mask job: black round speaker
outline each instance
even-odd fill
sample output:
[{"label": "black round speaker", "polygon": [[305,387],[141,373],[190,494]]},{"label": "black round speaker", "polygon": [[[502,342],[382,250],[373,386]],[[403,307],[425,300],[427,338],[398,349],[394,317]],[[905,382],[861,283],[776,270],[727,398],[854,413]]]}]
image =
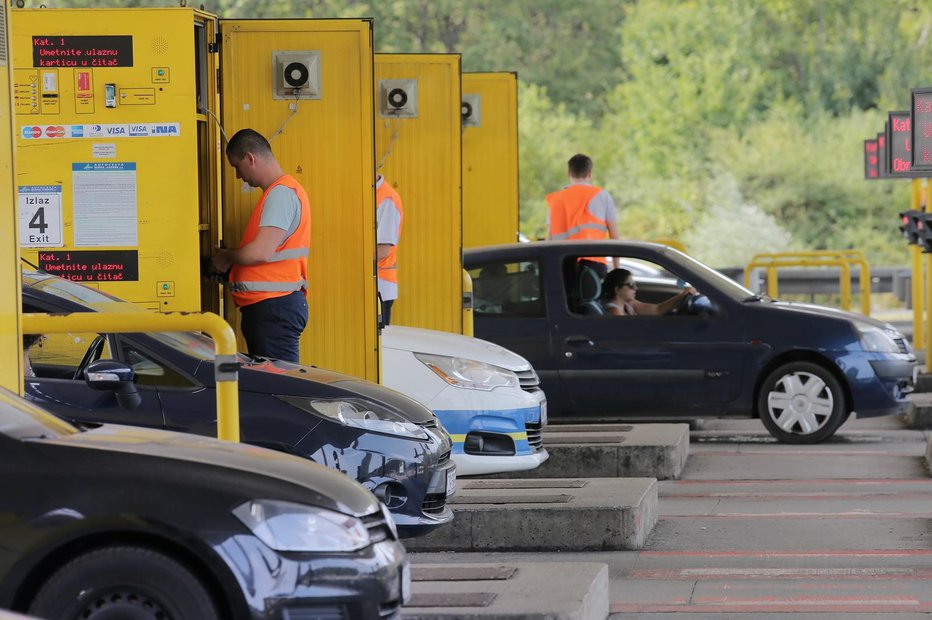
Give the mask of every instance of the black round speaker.
[{"label": "black round speaker", "polygon": [[461,116],[463,121],[467,120],[472,117],[473,111],[473,107],[469,102],[463,101],[461,104]]},{"label": "black round speaker", "polygon": [[284,73],[283,71],[285,83],[292,88],[300,88],[307,85],[309,77],[309,73],[308,69],[303,63],[297,62],[292,62],[285,66]]},{"label": "black round speaker", "polygon": [[408,102],[408,94],[402,88],[395,88],[388,92],[387,99],[388,103],[394,108],[401,108]]}]

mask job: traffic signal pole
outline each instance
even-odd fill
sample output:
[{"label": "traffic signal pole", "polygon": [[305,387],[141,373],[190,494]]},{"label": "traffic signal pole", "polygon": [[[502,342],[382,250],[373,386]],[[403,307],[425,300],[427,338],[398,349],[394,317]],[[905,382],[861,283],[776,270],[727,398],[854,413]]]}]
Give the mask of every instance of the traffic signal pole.
[{"label": "traffic signal pole", "polygon": [[[929,293],[924,285],[922,251],[920,245],[909,245],[912,270],[911,284],[911,296],[913,312],[913,336],[912,341],[915,348],[924,348],[929,351],[926,339],[924,312],[925,301]],[[912,179],[911,204],[910,209],[919,212],[922,208],[922,187],[920,179]]]}]

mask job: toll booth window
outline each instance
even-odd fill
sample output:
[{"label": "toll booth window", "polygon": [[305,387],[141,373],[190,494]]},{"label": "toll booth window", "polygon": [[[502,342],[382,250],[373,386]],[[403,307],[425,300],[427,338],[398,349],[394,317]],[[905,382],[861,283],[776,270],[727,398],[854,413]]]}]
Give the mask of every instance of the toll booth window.
[{"label": "toll booth window", "polygon": [[77,333],[47,334],[29,349],[28,356],[33,371],[36,377],[43,378],[83,380],[79,374],[90,363],[99,359],[112,359],[109,341],[105,336],[92,332],[90,333]]},{"label": "toll booth window", "polygon": [[535,261],[524,261],[504,263],[498,262],[486,264],[469,270],[473,285],[474,313],[480,316],[504,316],[541,317],[545,315],[539,264]]},{"label": "toll booth window", "polygon": [[152,355],[140,350],[131,343],[123,341],[120,348],[124,362],[134,370],[137,385],[144,386],[190,388],[193,384],[189,379]]}]

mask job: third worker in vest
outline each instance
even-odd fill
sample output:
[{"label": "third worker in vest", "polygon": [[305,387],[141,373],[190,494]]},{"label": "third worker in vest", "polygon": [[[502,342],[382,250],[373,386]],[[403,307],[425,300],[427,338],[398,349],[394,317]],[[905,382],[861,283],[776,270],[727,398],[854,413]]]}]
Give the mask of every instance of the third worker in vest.
[{"label": "third worker in vest", "polygon": [[378,289],[381,305],[382,324],[387,327],[390,323],[392,305],[398,297],[397,251],[400,238],[403,218],[403,207],[399,193],[379,174],[376,181],[377,227]]},{"label": "third worker in vest", "polygon": [[214,265],[220,273],[230,270],[229,279],[233,299],[241,313],[241,329],[250,354],[295,362],[299,362],[299,340],[308,320],[307,290],[308,284],[307,266],[310,241],[310,206],[306,192],[296,179],[285,174],[273,154],[267,140],[255,130],[242,129],[229,140],[226,150],[227,159],[236,172],[236,178],[264,191],[250,216],[238,249],[218,249],[213,258]]},{"label": "third worker in vest", "polygon": [[[561,190],[547,195],[548,211],[549,238],[553,240],[599,240],[607,238],[618,239],[616,223],[616,207],[611,195],[605,190],[591,184],[593,164],[591,157],[581,154],[577,154],[569,159],[567,173],[570,183]],[[608,270],[605,257],[591,257],[582,260],[591,262],[590,266],[596,269],[600,277],[604,277]]]}]

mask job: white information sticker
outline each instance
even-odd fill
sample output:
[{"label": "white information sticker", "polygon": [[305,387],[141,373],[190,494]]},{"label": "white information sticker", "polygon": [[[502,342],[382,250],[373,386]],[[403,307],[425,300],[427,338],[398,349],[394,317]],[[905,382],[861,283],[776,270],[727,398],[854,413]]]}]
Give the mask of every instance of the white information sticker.
[{"label": "white information sticker", "polygon": [[90,162],[72,164],[74,220],[74,246],[79,247],[124,246],[138,246],[137,176],[135,162]]},{"label": "white information sticker", "polygon": [[95,159],[116,159],[116,144],[112,143],[96,143],[92,145],[92,157]]},{"label": "white information sticker", "polygon": [[63,225],[62,218],[62,187],[58,185],[18,186],[18,200],[20,224],[20,247],[63,247],[62,232]]}]

